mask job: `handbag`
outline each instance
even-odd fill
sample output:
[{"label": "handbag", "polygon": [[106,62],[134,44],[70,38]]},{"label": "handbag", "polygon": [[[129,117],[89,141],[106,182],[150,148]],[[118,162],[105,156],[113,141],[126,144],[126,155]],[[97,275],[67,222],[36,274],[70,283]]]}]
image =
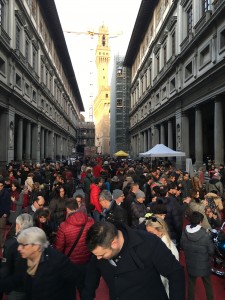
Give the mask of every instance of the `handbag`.
[{"label": "handbag", "polygon": [[67,257],[71,257],[69,256],[71,255],[79,240],[81,236],[85,226],[84,224],[81,228],[81,229],[78,235],[71,248],[67,255]]}]

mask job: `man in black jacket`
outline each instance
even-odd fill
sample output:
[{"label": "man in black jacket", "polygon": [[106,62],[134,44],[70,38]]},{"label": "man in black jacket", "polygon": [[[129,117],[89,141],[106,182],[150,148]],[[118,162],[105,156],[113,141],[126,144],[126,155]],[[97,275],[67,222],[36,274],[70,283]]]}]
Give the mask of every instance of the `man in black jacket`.
[{"label": "man in black jacket", "polygon": [[168,278],[169,282],[169,291],[171,300],[185,300],[185,281],[183,268],[175,258],[172,253],[161,240],[157,236],[141,230],[134,230],[122,225],[116,227],[115,225],[109,222],[98,222],[93,225],[88,232],[86,240],[88,249],[94,254],[87,269],[86,282],[82,300],[91,300],[95,298],[95,291],[101,276],[103,277],[109,289],[110,299],[131,300],[135,300],[139,299],[146,300],[150,299],[159,300],[169,300],[160,277],[160,274]]},{"label": "man in black jacket", "polygon": [[7,216],[9,215],[10,209],[11,200],[10,197],[10,192],[6,189],[4,187],[4,180],[1,180],[0,183],[0,248],[3,247],[3,239]]},{"label": "man in black jacket", "polygon": [[111,193],[107,190],[104,190],[100,193],[99,198],[99,202],[103,209],[103,215],[106,221],[116,224],[117,223],[127,224],[127,215],[125,210],[119,205],[117,203],[112,197]]}]

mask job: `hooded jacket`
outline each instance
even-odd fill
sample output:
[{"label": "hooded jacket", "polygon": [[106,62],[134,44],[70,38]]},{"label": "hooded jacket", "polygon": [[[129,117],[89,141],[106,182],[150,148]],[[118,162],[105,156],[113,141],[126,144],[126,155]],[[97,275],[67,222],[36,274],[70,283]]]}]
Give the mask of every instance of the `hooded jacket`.
[{"label": "hooded jacket", "polygon": [[181,247],[184,251],[186,263],[188,274],[194,277],[201,277],[210,276],[211,270],[210,255],[214,254],[214,246],[211,238],[204,228],[199,225],[192,228],[188,224],[182,235],[181,242]]},{"label": "hooded jacket", "polygon": [[70,256],[71,261],[77,264],[82,264],[86,263],[90,260],[91,254],[87,249],[85,241],[87,232],[94,222],[92,218],[88,217],[85,213],[81,212],[74,212],[62,223],[61,223],[57,232],[56,240],[54,245],[57,250],[67,255],[72,247],[80,231],[82,226],[85,225],[84,229],[80,238],[76,246]]}]

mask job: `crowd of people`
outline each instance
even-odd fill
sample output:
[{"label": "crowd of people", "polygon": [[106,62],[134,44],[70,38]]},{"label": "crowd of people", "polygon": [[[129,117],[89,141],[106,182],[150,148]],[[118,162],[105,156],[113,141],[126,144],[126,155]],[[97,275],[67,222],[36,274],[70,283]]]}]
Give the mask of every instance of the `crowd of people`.
[{"label": "crowd of people", "polygon": [[[2,251],[2,258],[0,270],[0,292],[4,293],[7,300],[60,299],[76,300],[77,289],[82,300],[94,299],[101,276],[109,287],[110,299],[148,299],[150,292],[153,299],[185,299],[184,271],[179,262],[179,251],[184,250],[188,275],[188,300],[194,300],[196,277],[202,278],[208,300],[214,299],[210,279],[210,256],[215,251],[210,235],[210,230],[219,228],[224,218],[224,166],[212,167],[209,172],[209,181],[205,182],[202,167],[191,178],[188,172],[177,169],[168,161],[154,167],[146,162],[97,157],[68,164],[63,163],[27,164],[12,164],[0,170],[0,247]],[[8,235],[4,236],[8,227]]]}]

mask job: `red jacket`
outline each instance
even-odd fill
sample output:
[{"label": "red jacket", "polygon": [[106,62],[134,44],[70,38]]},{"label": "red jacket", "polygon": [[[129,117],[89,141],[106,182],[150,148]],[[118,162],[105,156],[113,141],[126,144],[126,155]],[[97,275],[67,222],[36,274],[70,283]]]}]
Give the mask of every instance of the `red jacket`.
[{"label": "red jacket", "polygon": [[90,203],[95,206],[95,209],[93,210],[97,210],[100,214],[102,212],[102,208],[99,202],[99,195],[100,191],[101,191],[99,186],[93,183],[90,186]]},{"label": "red jacket", "polygon": [[60,224],[57,234],[54,247],[59,251],[67,255],[72,247],[73,244],[81,229],[82,225],[86,224],[83,231],[81,236],[76,246],[70,256],[71,261],[77,264],[85,264],[90,260],[91,254],[88,250],[86,246],[86,242],[85,241],[87,232],[94,222],[92,218],[88,217],[85,213],[81,212],[75,212],[67,218],[64,222]]}]

